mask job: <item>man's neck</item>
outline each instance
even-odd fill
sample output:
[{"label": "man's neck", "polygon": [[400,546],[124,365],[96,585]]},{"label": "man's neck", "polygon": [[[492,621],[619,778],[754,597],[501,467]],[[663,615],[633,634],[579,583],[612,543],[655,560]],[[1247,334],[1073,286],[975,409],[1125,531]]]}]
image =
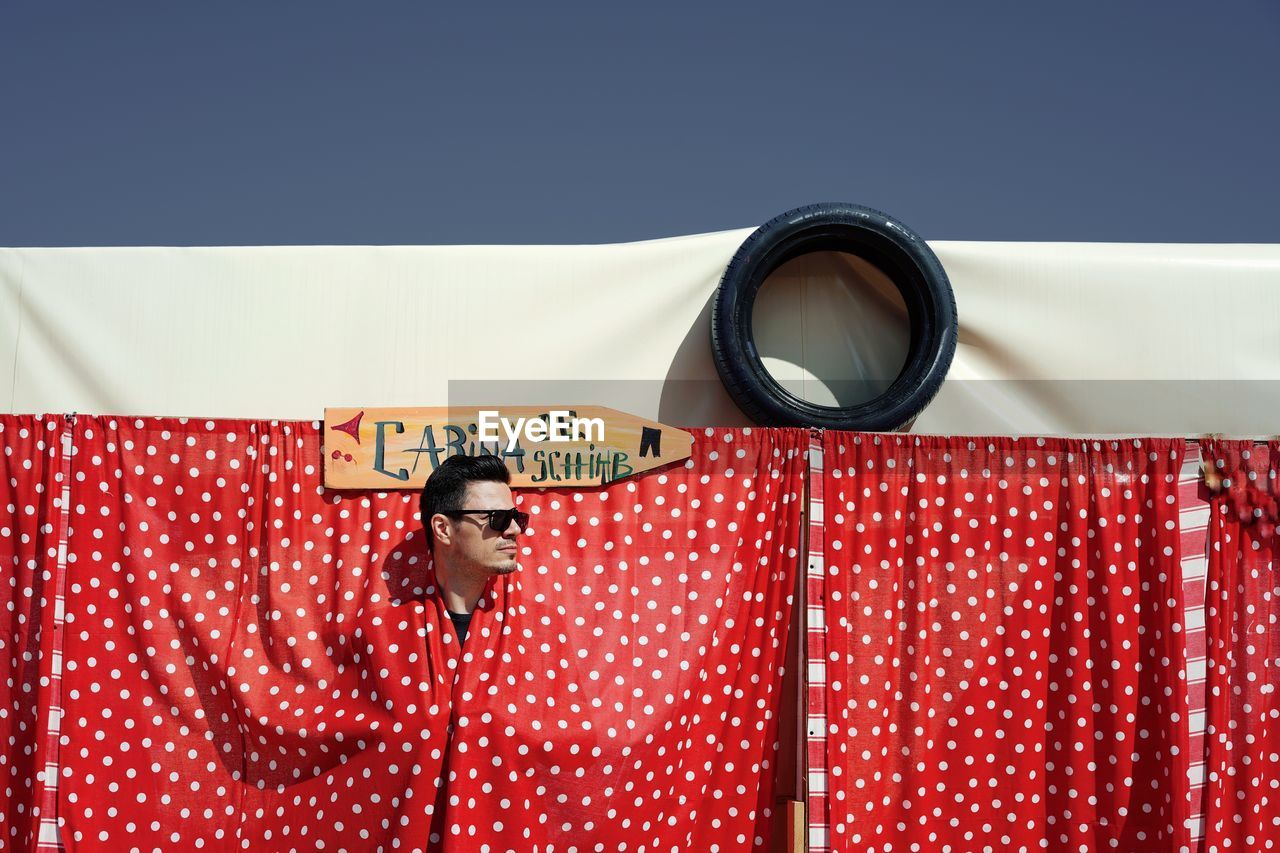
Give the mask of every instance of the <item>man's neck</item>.
[{"label": "man's neck", "polygon": [[459,567],[441,562],[436,567],[437,578],[441,586],[445,604],[449,611],[460,614],[468,614],[474,611],[487,586],[487,578],[469,573]]}]

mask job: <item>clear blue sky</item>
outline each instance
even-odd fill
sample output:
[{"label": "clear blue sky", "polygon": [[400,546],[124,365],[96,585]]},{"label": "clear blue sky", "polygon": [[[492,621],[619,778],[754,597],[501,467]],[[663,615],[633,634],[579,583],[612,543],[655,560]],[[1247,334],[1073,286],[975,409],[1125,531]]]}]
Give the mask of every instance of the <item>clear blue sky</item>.
[{"label": "clear blue sky", "polygon": [[793,206],[823,200],[862,202],[896,215],[928,239],[1280,242],[1280,2],[1159,3],[863,2],[743,4],[597,3],[574,4],[5,2],[0,13],[0,245],[596,243],[644,239],[756,225]]}]

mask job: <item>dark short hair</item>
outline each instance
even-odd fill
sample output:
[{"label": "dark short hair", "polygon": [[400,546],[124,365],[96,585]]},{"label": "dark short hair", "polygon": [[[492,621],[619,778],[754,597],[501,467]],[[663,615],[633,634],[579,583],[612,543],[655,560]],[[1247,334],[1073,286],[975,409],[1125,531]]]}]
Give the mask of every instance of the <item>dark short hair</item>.
[{"label": "dark short hair", "polygon": [[426,532],[428,548],[433,551],[434,537],[429,520],[437,513],[463,509],[462,502],[466,496],[467,484],[474,482],[500,482],[509,485],[511,480],[510,472],[500,457],[489,455],[470,456],[464,455],[455,455],[447,458],[434,470],[427,480],[420,494],[420,520]]}]

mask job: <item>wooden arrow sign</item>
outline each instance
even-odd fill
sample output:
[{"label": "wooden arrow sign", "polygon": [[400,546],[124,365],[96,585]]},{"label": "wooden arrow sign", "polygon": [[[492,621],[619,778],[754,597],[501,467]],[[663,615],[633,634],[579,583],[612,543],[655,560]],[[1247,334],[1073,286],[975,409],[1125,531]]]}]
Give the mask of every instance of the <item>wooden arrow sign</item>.
[{"label": "wooden arrow sign", "polygon": [[501,406],[455,408],[326,408],[324,423],[324,480],[326,487],[344,489],[420,489],[432,471],[450,455],[492,455],[502,458],[512,474],[512,487],[548,487],[602,485],[689,457],[693,437],[686,431],[602,407],[532,406]]}]

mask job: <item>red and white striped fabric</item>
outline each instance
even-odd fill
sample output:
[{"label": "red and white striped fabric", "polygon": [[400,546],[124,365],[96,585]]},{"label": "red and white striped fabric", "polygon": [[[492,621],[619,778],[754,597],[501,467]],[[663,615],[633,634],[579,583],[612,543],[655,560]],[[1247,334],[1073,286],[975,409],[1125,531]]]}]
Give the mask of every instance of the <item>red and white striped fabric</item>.
[{"label": "red and white striped fabric", "polygon": [[808,763],[807,772],[808,848],[811,853],[824,853],[828,851],[827,799],[826,638],[824,611],[825,579],[824,541],[825,523],[823,435],[821,430],[813,430],[810,435],[809,454],[809,523],[806,585],[806,643],[807,671],[806,704],[808,709],[806,749]]},{"label": "red and white striped fabric", "polygon": [[37,848],[43,851],[63,850],[58,823],[59,780],[61,775],[61,723],[63,716],[62,698],[64,637],[66,616],[66,578],[68,573],[72,478],[76,416],[72,414],[64,420],[59,438],[60,446],[59,496],[55,504],[58,521],[58,539],[55,572],[55,605],[53,619],[54,638],[50,655],[48,708],[46,713],[45,760],[42,797],[38,814],[41,820]]},{"label": "red and white striped fabric", "polygon": [[1190,814],[1187,823],[1193,847],[1198,847],[1204,838],[1202,802],[1205,778],[1205,679],[1206,675],[1205,586],[1207,563],[1207,534],[1209,507],[1203,485],[1199,442],[1187,441],[1178,485],[1179,525],[1184,611],[1182,622],[1184,628],[1188,701],[1189,779]]}]

